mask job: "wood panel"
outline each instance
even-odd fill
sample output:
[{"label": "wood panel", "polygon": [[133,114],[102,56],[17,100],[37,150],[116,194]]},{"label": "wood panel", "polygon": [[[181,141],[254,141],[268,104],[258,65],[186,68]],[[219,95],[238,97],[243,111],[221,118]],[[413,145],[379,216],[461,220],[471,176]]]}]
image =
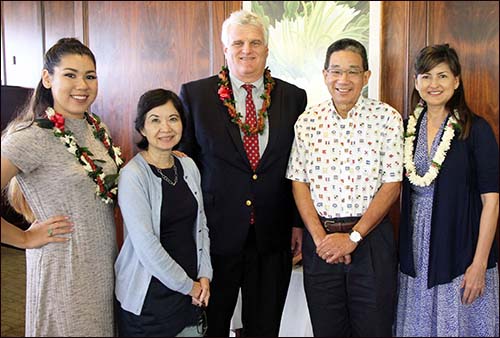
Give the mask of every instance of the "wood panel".
[{"label": "wood panel", "polygon": [[[100,115],[110,128],[114,141],[121,146],[126,159],[130,159],[139,150],[134,146],[139,137],[134,128],[137,103],[141,94],[148,90],[161,87],[178,92],[182,83],[212,75],[220,68],[224,61],[220,36],[220,27],[227,14],[235,5],[227,5],[225,1],[172,2],[150,1],[120,2],[101,1],[88,3],[88,44],[96,56],[99,81],[99,94],[92,108],[94,112]],[[122,232],[121,221],[117,219],[119,240]]]},{"label": "wood panel", "polygon": [[462,72],[467,100],[473,110],[478,114],[486,118],[493,127],[498,141],[498,102],[499,80],[498,74],[499,64],[499,39],[498,2],[490,1],[481,2],[461,1],[436,2],[432,1],[420,2],[401,1],[389,2],[384,1],[382,6],[381,79],[380,97],[384,101],[392,105],[406,117],[408,117],[409,101],[413,88],[413,62],[420,49],[427,45],[439,43],[448,43],[457,50],[462,66]]},{"label": "wood panel", "polygon": [[[380,83],[380,97],[382,101],[386,102],[403,114],[406,104],[405,93],[407,88],[407,84],[403,75],[393,76],[399,74],[404,74],[404,70],[407,69],[407,58],[405,53],[408,36],[408,27],[406,23],[409,17],[409,8],[407,2],[401,1],[394,1],[389,3],[385,2],[382,3],[381,28],[380,72],[381,76]],[[399,20],[394,20],[394,18],[402,18]]]},{"label": "wood panel", "polygon": [[140,95],[148,90],[160,87],[177,91],[183,82],[210,74],[210,44],[211,40],[207,2],[121,2],[101,1],[88,3],[89,43],[97,58],[97,70],[99,78],[99,95],[93,107],[94,112],[98,113],[110,127],[116,142],[123,147],[125,156],[130,159],[135,152],[134,143],[137,136],[133,128],[136,106]]},{"label": "wood panel", "polygon": [[382,8],[381,47],[381,75],[380,96],[382,100],[388,103],[398,110],[404,117],[408,117],[409,95],[406,93],[411,93],[413,89],[413,65],[414,59],[421,47],[417,47],[425,44],[426,39],[426,35],[427,10],[425,2],[394,1],[396,2],[383,2]]},{"label": "wood panel", "polygon": [[2,8],[4,48],[5,72],[4,78],[5,84],[33,88],[37,85],[40,79],[43,62],[43,38],[41,22],[41,1],[2,1]]},{"label": "wood panel", "polygon": [[45,40],[45,52],[61,38],[66,37],[75,37],[83,42],[83,35],[81,35],[82,30],[77,29],[75,21],[75,13],[79,18],[82,14],[78,7],[77,2],[73,1],[43,1],[44,22]]},{"label": "wood panel", "polygon": [[473,2],[452,1],[444,2],[433,2],[429,1],[429,27],[428,44],[447,43],[457,51],[462,67],[462,77],[467,101],[473,111],[487,120],[494,129],[497,140],[499,140],[499,28],[499,3],[495,1]]},{"label": "wood panel", "polygon": [[3,14],[4,10],[3,11],[4,5],[4,1],[1,1],[0,4],[1,14],[2,12],[1,19],[0,34],[1,38],[0,45],[1,65],[0,64],[1,76],[1,85],[6,85],[6,81],[5,76],[6,76],[5,65],[5,61],[4,46],[5,42],[4,31],[4,18]]},{"label": "wood panel", "polygon": [[212,19],[211,24],[213,44],[212,43],[213,49],[211,55],[211,73],[214,74],[218,72],[223,64],[225,63],[225,59],[223,51],[223,46],[221,39],[222,24],[227,17],[233,12],[242,9],[242,1],[211,1],[209,9],[211,14]]}]

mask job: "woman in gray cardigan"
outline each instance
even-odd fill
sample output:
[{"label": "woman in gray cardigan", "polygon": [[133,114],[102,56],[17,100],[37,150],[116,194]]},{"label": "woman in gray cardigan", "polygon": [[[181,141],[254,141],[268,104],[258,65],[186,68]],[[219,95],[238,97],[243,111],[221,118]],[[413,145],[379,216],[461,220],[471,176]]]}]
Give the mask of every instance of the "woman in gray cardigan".
[{"label": "woman in gray cardigan", "polygon": [[118,201],[124,221],[124,243],[115,264],[116,280],[116,297],[120,305],[118,313],[119,336],[202,336],[204,332],[200,322],[201,308],[207,305],[210,295],[209,281],[213,278],[209,252],[209,239],[200,184],[200,174],[193,160],[187,157],[176,157],[171,151],[179,142],[182,136],[184,115],[181,102],[175,93],[161,88],[145,92],[139,100],[135,128],[143,136],[137,147],[143,149],[122,169],[118,189]]}]

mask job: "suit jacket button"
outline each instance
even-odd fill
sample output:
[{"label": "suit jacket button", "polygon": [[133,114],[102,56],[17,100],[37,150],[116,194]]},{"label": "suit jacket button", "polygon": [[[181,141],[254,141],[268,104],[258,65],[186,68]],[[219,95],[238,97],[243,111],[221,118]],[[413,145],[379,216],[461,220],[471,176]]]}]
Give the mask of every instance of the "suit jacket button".
[{"label": "suit jacket button", "polygon": [[257,174],[253,174],[252,178],[253,180],[257,180],[258,176]]},{"label": "suit jacket button", "polygon": [[246,206],[251,206],[252,204],[253,203],[249,200],[246,201]]}]

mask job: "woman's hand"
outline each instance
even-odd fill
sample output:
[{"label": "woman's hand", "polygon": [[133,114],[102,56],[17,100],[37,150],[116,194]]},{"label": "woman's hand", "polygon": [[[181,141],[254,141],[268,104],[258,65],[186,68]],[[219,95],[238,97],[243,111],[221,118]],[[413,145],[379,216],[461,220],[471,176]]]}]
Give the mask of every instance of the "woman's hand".
[{"label": "woman's hand", "polygon": [[463,289],[462,303],[467,305],[471,304],[479,297],[484,293],[485,285],[485,281],[486,267],[479,264],[472,263],[467,269],[461,282],[460,289]]},{"label": "woman's hand", "polygon": [[199,300],[204,307],[208,306],[210,295],[210,283],[208,278],[204,277],[203,277],[199,279],[201,286],[202,290]]},{"label": "woman's hand", "polygon": [[38,248],[49,243],[57,242],[62,243],[67,242],[70,238],[59,236],[73,232],[73,223],[69,221],[69,217],[65,216],[53,216],[42,222],[36,220],[25,232],[26,242],[26,248]]},{"label": "woman's hand", "polygon": [[199,299],[202,292],[202,287],[200,282],[194,280],[192,289],[189,294],[192,298],[192,304],[197,306],[201,306],[202,304]]}]

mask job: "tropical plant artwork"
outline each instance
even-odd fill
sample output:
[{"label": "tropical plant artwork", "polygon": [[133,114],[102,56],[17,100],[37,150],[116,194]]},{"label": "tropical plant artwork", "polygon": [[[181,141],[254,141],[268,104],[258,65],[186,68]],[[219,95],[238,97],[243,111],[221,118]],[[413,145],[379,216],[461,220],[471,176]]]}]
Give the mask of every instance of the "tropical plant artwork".
[{"label": "tropical plant artwork", "polygon": [[[306,90],[308,98],[308,105],[317,104],[331,97],[324,83],[322,71],[328,46],[335,41],[342,38],[352,38],[358,40],[364,45],[368,52],[370,8],[370,1],[244,1],[243,8],[249,9],[264,18],[269,28],[269,56],[266,64],[273,70],[273,76],[292,83]],[[364,93],[365,97],[367,93],[366,87]]]}]

